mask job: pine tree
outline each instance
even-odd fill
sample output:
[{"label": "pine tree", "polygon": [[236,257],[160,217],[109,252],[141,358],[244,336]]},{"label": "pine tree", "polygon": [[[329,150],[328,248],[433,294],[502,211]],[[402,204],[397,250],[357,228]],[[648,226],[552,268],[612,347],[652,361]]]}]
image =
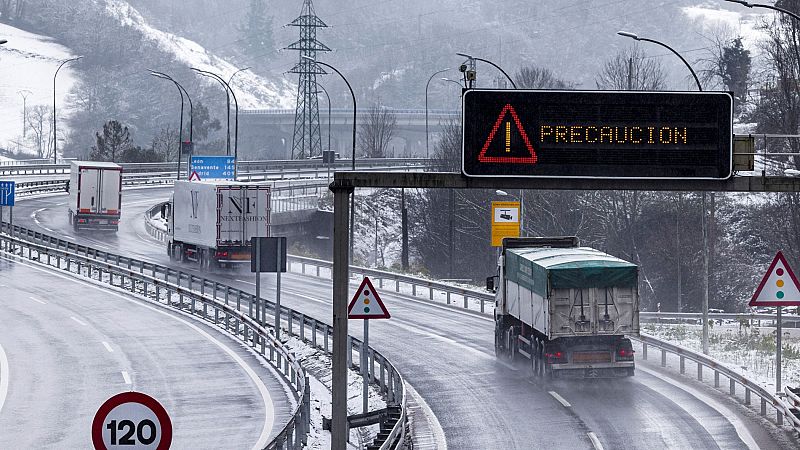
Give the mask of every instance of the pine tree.
[{"label": "pine tree", "polygon": [[118,157],[122,157],[123,153],[132,146],[132,142],[128,128],[115,120],[109,120],[103,127],[103,134],[96,133],[96,145],[92,147],[90,159],[97,161],[116,161]]},{"label": "pine tree", "polygon": [[266,0],[250,0],[250,5],[246,20],[240,25],[239,30],[242,36],[244,49],[248,56],[255,57],[262,57],[271,53],[274,51],[274,41],[272,31],[272,17],[267,15],[267,4]]},{"label": "pine tree", "polygon": [[751,65],[751,61],[750,52],[743,47],[741,37],[738,37],[733,40],[732,45],[724,47],[720,64],[720,76],[725,87],[734,93],[735,102],[737,109],[746,102],[748,83]]}]

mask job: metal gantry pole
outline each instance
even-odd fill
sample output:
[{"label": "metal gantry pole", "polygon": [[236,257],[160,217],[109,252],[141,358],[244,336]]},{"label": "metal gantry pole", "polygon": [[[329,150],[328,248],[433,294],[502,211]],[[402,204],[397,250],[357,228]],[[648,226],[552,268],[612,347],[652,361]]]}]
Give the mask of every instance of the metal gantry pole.
[{"label": "metal gantry pole", "polygon": [[347,314],[349,277],[349,250],[350,246],[348,228],[349,205],[348,198],[355,190],[350,186],[338,185],[335,180],[331,188],[334,194],[333,289],[333,332],[332,365],[331,450],[347,450],[347,354],[350,350],[347,346],[348,324]]},{"label": "metal gantry pole", "polygon": [[708,355],[709,351],[709,334],[708,313],[709,291],[709,265],[708,242],[708,230],[706,214],[706,193],[702,192],[702,213],[701,218],[702,226],[703,248],[703,268],[704,278],[703,283],[702,316],[703,323],[702,332],[702,345],[703,353]]}]

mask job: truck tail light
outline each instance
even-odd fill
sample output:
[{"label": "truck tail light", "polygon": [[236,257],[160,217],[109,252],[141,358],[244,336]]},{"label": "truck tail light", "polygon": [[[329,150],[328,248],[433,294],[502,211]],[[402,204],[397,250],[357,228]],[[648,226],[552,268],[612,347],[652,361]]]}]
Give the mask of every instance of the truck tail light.
[{"label": "truck tail light", "polygon": [[115,225],[118,224],[119,224],[119,220],[111,220],[110,223]]},{"label": "truck tail light", "polygon": [[229,256],[229,252],[227,251],[216,251],[215,253],[215,257],[218,258],[226,258]]},{"label": "truck tail light", "polygon": [[545,353],[545,355],[549,363],[563,364],[568,362],[566,353],[561,351],[560,349],[555,349],[557,350],[552,350]]},{"label": "truck tail light", "polygon": [[616,354],[616,361],[633,361],[635,352],[632,347],[631,342],[626,340],[619,344]]}]

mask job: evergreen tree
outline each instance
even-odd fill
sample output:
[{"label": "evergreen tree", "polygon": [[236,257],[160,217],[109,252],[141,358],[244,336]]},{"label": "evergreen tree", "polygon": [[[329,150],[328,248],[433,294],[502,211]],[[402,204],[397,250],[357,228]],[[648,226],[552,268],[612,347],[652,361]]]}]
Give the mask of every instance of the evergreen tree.
[{"label": "evergreen tree", "polygon": [[751,61],[750,52],[743,47],[741,37],[738,37],[733,40],[732,45],[724,47],[720,64],[720,71],[719,75],[725,87],[734,93],[735,103],[738,111],[741,106],[746,102],[748,83],[751,65]]},{"label": "evergreen tree", "polygon": [[255,57],[262,57],[274,51],[274,41],[272,31],[272,17],[267,15],[267,4],[266,0],[250,0],[249,10],[245,21],[240,25],[239,30],[241,34],[245,52],[248,56]]},{"label": "evergreen tree", "polygon": [[110,120],[103,125],[103,134],[96,133],[96,144],[92,148],[90,155],[90,159],[96,161],[116,161],[118,157],[122,157],[123,153],[132,147],[132,141],[128,127],[115,120]]}]

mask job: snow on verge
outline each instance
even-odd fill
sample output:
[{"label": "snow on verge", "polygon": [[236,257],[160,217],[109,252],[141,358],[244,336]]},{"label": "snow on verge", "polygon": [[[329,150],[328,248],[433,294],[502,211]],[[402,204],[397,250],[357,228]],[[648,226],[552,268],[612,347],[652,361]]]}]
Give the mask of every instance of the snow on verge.
[{"label": "snow on verge", "polygon": [[[130,26],[140,31],[148,38],[156,43],[164,51],[175,55],[177,59],[188,66],[212,72],[218,74],[227,80],[238,68],[208,51],[202,46],[196,42],[173,34],[156,29],[149,25],[142,15],[126,1],[116,0],[109,0],[107,6],[109,13],[124,25]],[[295,104],[295,89],[292,84],[284,80],[280,83],[267,80],[249,71],[243,71],[236,76],[235,82],[237,97],[240,108],[245,109],[272,108],[293,108]],[[215,80],[207,79],[208,83],[216,84]]]},{"label": "snow on verge", "polygon": [[[53,76],[58,66],[63,60],[74,56],[68,48],[56,43],[49,37],[32,33],[4,24],[0,24],[0,38],[9,40],[6,44],[0,46],[0,79],[4,80],[0,86],[0,114],[5,119],[0,122],[0,146],[16,152],[20,150],[33,151],[33,146],[22,142],[23,128],[23,96],[27,97],[25,104],[29,114],[29,120],[33,108],[41,105],[45,107],[48,113],[52,111],[53,93]],[[66,65],[59,71],[56,89],[59,119],[59,135],[65,134],[69,131],[63,118],[69,115],[69,102],[68,94],[75,82],[75,74],[70,65]],[[29,139],[33,137],[33,131],[28,126],[26,135]],[[50,129],[45,124],[45,133]]]},{"label": "snow on verge", "polygon": [[[322,429],[322,417],[331,418],[330,406],[331,402],[331,361],[330,356],[293,336],[285,342],[286,347],[293,352],[309,375],[309,383],[311,387],[311,427],[306,448],[311,449],[330,449],[330,431]],[[363,386],[361,374],[352,369],[348,373],[348,415],[363,413],[361,395]],[[379,425],[350,429],[349,448],[354,449],[365,448],[367,444],[371,443],[379,432]],[[381,394],[375,385],[369,385],[369,410],[373,411],[386,408],[386,403]]]}]

